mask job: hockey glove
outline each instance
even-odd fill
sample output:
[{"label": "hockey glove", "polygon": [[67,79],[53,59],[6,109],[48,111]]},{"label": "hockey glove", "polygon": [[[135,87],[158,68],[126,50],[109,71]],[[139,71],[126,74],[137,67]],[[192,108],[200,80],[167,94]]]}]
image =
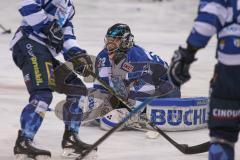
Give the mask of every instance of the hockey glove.
[{"label": "hockey glove", "polygon": [[171,60],[171,62],[169,70],[169,76],[174,85],[178,86],[178,87],[189,80],[191,77],[189,73],[189,68],[191,63],[197,59],[194,58],[196,51],[195,53],[190,51],[187,49],[180,47],[179,48],[179,49],[175,51],[173,56]]},{"label": "hockey glove", "polygon": [[91,59],[89,55],[88,56],[85,50],[80,51],[82,52],[75,52],[77,53],[70,52],[69,51],[68,56],[72,58],[68,60],[73,63],[74,70],[76,71],[76,72],[84,77],[88,77],[90,74],[89,70],[90,71],[92,72],[93,70],[93,64]]},{"label": "hockey glove", "polygon": [[55,19],[54,21],[53,21],[43,29],[43,33],[47,36],[47,39],[46,44],[56,49],[56,52],[59,53],[63,48],[63,44],[64,40],[63,39],[64,37],[63,32],[61,27],[57,22]]}]

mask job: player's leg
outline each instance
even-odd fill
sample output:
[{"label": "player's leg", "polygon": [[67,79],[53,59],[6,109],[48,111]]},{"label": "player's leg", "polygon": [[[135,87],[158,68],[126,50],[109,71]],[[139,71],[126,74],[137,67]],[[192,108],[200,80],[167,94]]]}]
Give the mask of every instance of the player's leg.
[{"label": "player's leg", "polygon": [[240,79],[239,74],[240,76],[240,67],[229,67],[219,64],[215,67],[215,75],[211,84],[212,90],[210,101],[209,123],[210,135],[212,143],[209,150],[209,160],[234,160],[234,144],[238,141],[239,127],[239,120],[240,116],[239,112],[240,108],[240,85],[239,83]]},{"label": "player's leg", "polygon": [[22,156],[35,157],[41,155],[51,156],[51,153],[49,151],[40,149],[33,146],[32,142],[33,142],[34,137],[42,123],[44,116],[52,100],[52,92],[48,85],[55,83],[51,76],[52,66],[52,62],[51,64],[52,57],[50,53],[47,48],[27,38],[23,38],[14,46],[13,51],[13,58],[16,64],[22,71],[25,83],[27,88],[30,95],[29,102],[24,108],[22,112],[20,120],[21,126],[21,130],[19,130],[18,135],[14,149],[14,153],[18,158]]},{"label": "player's leg", "polygon": [[[79,102],[81,98],[85,98],[86,95],[67,95],[66,102],[63,107],[63,118],[65,126],[65,131],[64,131],[62,143],[63,153],[62,155],[66,157],[76,157],[92,146],[82,141],[81,141],[78,135],[82,119],[83,107]],[[70,75],[66,81],[69,84],[80,86],[85,86],[79,78],[78,79],[76,75]]]}]

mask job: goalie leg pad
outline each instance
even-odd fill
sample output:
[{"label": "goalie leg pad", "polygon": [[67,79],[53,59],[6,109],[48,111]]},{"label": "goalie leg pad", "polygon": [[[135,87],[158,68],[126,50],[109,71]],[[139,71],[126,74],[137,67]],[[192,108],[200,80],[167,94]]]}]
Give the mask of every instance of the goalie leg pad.
[{"label": "goalie leg pad", "polygon": [[[126,108],[123,108],[119,109],[115,109],[108,113],[100,119],[100,128],[104,130],[109,130],[116,126],[119,122],[129,114],[129,112]],[[118,130],[118,131],[122,129],[124,127],[120,127]]]}]

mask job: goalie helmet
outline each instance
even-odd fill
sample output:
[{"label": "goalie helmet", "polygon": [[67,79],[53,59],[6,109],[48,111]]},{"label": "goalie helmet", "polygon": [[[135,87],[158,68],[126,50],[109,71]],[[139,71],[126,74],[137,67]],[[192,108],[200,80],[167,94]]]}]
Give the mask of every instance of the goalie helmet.
[{"label": "goalie helmet", "polygon": [[134,37],[131,32],[130,28],[127,24],[117,23],[109,28],[106,34],[105,39],[105,44],[108,51],[109,52],[116,52],[114,51],[120,52],[124,52],[133,46],[134,42],[134,40],[133,42]]}]

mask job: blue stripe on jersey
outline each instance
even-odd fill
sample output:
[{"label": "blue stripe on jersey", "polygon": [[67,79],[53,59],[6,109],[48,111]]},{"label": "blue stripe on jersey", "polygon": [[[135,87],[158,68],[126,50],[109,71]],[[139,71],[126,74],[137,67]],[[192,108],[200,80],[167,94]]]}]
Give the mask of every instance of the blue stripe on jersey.
[{"label": "blue stripe on jersey", "polygon": [[[33,30],[37,32],[38,33],[42,32],[43,30],[43,26],[47,26],[47,22],[46,24],[45,21],[43,21],[39,23],[33,26],[32,25]],[[41,37],[37,35],[35,35],[41,39],[38,40],[42,40],[42,37]]]},{"label": "blue stripe on jersey", "polygon": [[226,0],[200,0],[200,5],[206,3],[214,2],[224,6],[226,5],[226,1],[225,3]]},{"label": "blue stripe on jersey", "polygon": [[57,8],[57,7],[50,3],[49,6],[48,4],[44,10],[49,14],[53,16],[55,15]]},{"label": "blue stripe on jersey", "polygon": [[193,30],[189,36],[187,40],[187,43],[192,45],[198,48],[202,48],[206,46],[211,37],[204,36],[200,34],[194,29]]},{"label": "blue stripe on jersey", "polygon": [[77,38],[73,35],[64,35],[64,41],[71,39],[75,39]]},{"label": "blue stripe on jersey", "polygon": [[216,15],[207,13],[201,12],[198,17],[197,17],[195,21],[204,22],[212,25],[216,27],[217,31],[220,31],[222,27],[221,23],[220,22],[220,21]]},{"label": "blue stripe on jersey", "polygon": [[20,12],[22,16],[27,16],[32,14],[35,13],[39,12],[41,9],[41,7],[37,4],[29,4],[31,5],[23,6],[23,7],[19,9],[19,13]]},{"label": "blue stripe on jersey", "polygon": [[94,84],[93,87],[93,88],[101,90],[103,90],[107,91],[103,86],[98,84]]},{"label": "blue stripe on jersey", "polygon": [[64,27],[69,27],[73,28],[73,25],[71,21],[70,23],[69,19],[63,26]]}]

